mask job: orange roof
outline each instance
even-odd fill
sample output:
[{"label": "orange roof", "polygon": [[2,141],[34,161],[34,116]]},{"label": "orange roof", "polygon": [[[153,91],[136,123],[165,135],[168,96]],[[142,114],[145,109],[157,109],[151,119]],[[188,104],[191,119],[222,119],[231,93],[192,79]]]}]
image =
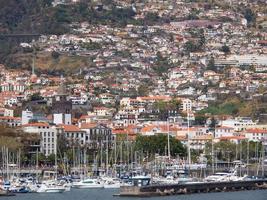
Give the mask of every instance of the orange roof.
[{"label": "orange roof", "polygon": [[95,123],[82,123],[80,127],[82,129],[89,129],[94,128],[98,125]]},{"label": "orange roof", "polygon": [[218,138],[221,140],[233,140],[231,139],[243,140],[247,138],[243,136],[225,136]]},{"label": "orange roof", "polygon": [[19,117],[3,116],[0,116],[0,120],[21,120],[21,118]]},{"label": "orange roof", "polygon": [[63,128],[65,132],[81,132],[81,130],[78,126],[72,125],[62,125],[62,129]]},{"label": "orange roof", "polygon": [[172,132],[180,130],[178,129],[180,128],[176,127],[169,125],[169,129],[168,131],[168,126],[166,125],[150,125],[143,127],[141,130],[141,132],[149,132],[153,130],[154,128],[159,129],[161,130],[159,131],[165,132],[170,131],[174,131]]},{"label": "orange roof", "polygon": [[119,135],[125,135],[132,136],[136,136],[136,132],[135,134],[132,130],[130,130],[123,128],[116,128],[118,129],[114,129],[112,130],[112,134]]},{"label": "orange roof", "polygon": [[250,129],[248,129],[244,132],[248,133],[252,133],[259,134],[264,133],[262,134],[267,134],[267,130],[256,128],[252,129],[254,128]]}]

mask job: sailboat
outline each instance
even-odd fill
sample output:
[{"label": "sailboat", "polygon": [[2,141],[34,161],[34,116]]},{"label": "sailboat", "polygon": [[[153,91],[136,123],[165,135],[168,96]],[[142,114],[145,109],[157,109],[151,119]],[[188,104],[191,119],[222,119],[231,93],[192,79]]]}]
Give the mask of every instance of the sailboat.
[{"label": "sailboat", "polygon": [[[57,178],[58,169],[57,158],[57,152],[56,150],[55,157],[55,180],[51,180],[43,181],[36,191],[38,193],[62,193],[70,190],[70,186],[69,188],[68,185],[63,184],[63,185],[58,183]],[[56,148],[57,150],[57,147]]]}]

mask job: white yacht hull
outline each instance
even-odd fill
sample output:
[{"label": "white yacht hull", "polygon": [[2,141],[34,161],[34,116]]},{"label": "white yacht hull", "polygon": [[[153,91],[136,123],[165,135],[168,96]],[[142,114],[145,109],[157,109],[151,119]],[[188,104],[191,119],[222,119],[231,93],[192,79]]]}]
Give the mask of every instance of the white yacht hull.
[{"label": "white yacht hull", "polygon": [[116,189],[120,188],[120,184],[108,184],[103,186],[105,187],[103,188],[108,189]]},{"label": "white yacht hull", "polygon": [[37,193],[61,193],[65,192],[65,189],[63,188],[48,188],[50,189],[37,190]]},{"label": "white yacht hull", "polygon": [[103,188],[103,185],[99,184],[95,185],[91,184],[90,185],[82,184],[76,184],[72,186],[74,187],[72,188],[83,189],[88,189],[93,188],[91,189],[96,188]]}]

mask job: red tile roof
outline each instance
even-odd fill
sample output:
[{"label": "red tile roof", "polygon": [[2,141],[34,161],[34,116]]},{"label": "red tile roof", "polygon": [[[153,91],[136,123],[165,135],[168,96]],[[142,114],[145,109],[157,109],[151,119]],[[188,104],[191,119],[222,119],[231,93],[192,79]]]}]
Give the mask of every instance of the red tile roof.
[{"label": "red tile roof", "polygon": [[81,130],[78,126],[72,125],[61,125],[61,126],[64,130],[66,132],[81,132]]},{"label": "red tile roof", "polygon": [[248,133],[252,133],[259,134],[264,133],[262,134],[267,134],[267,130],[256,128],[252,129],[254,128],[250,129],[248,129],[244,132]]},{"label": "red tile roof", "polygon": [[89,129],[94,128],[98,125],[95,123],[82,123],[80,127],[82,129]]},{"label": "red tile roof", "polygon": [[224,136],[219,138],[221,140],[230,140],[234,139],[239,140],[243,140],[247,138],[243,136]]}]

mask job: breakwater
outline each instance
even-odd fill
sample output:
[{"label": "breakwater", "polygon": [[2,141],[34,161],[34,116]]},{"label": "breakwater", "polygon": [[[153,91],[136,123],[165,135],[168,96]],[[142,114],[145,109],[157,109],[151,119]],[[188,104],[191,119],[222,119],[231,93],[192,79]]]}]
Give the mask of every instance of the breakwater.
[{"label": "breakwater", "polygon": [[244,190],[248,190],[267,189],[267,180],[249,180],[247,181],[243,181],[221,182],[210,182],[204,183],[206,182],[196,183],[177,184],[165,185],[152,185],[139,187],[137,186],[121,186],[119,196],[131,196],[142,197],[159,196],[174,195],[185,194],[200,193],[219,192],[240,191]]}]

